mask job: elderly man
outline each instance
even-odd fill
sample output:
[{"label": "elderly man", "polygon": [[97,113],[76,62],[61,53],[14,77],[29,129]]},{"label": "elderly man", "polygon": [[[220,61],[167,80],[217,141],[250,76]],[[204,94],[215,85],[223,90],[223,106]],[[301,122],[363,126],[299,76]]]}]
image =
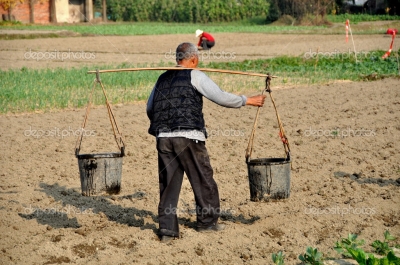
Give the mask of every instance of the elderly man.
[{"label": "elderly man", "polygon": [[[205,143],[207,135],[202,111],[203,105],[203,96],[219,105],[230,108],[239,108],[245,105],[263,106],[266,95],[261,95],[250,97],[236,95],[222,91],[209,77],[199,70],[186,69],[182,70],[168,70],[159,77],[152,91],[147,104],[147,114],[150,120],[149,134],[156,136],[157,143],[160,199],[158,207],[159,233],[162,243],[179,237],[179,228],[177,214],[177,206],[184,173],[185,172],[192,187],[195,197],[198,232],[209,232],[223,230],[225,226],[218,223],[220,212],[220,202],[217,184],[213,178],[213,173]],[[199,61],[197,47],[191,43],[181,43],[176,50],[177,67],[186,68],[196,68]]]}]

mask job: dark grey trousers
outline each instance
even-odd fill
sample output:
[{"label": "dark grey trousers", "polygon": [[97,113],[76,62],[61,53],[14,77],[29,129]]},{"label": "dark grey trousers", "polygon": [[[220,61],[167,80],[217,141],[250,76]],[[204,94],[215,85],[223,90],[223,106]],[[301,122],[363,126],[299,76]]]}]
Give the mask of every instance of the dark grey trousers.
[{"label": "dark grey trousers", "polygon": [[212,48],[215,44],[215,42],[213,41],[202,40],[201,45],[203,49],[203,50],[207,50]]},{"label": "dark grey trousers", "polygon": [[158,208],[158,212],[160,235],[179,236],[179,230],[177,214],[179,210],[177,206],[183,178],[185,172],[192,187],[195,196],[197,223],[197,227],[208,227],[217,223],[220,213],[220,204],[217,184],[213,178],[213,170],[210,163],[208,154],[205,146],[205,142],[193,140],[181,137],[162,138],[157,139],[158,162],[159,170],[159,178],[160,200]]}]

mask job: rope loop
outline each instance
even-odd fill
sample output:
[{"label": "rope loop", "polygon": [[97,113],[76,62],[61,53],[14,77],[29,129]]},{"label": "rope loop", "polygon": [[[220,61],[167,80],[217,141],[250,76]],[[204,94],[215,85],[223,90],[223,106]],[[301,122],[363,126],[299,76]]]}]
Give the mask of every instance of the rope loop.
[{"label": "rope loop", "polygon": [[[113,112],[104,87],[103,83],[101,82],[99,70],[96,70],[96,79],[94,80],[92,90],[90,94],[83,123],[82,126],[82,131],[83,131],[86,125],[92,102],[92,98],[95,86],[98,84],[101,86],[104,97],[105,97],[107,110],[110,122],[113,130],[114,138],[118,146],[118,147],[121,151],[121,156],[124,156],[125,152],[125,145],[122,134],[120,131]],[[75,148],[75,155],[78,156],[79,154],[80,149],[83,137],[83,133],[81,133],[77,140]]]}]

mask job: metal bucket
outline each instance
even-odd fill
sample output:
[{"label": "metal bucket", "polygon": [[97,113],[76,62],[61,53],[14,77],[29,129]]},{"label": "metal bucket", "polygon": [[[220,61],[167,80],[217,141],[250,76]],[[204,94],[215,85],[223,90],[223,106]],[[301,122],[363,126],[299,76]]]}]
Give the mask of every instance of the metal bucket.
[{"label": "metal bucket", "polygon": [[247,162],[250,190],[250,196],[252,201],[267,201],[271,199],[284,199],[290,196],[291,163],[290,159],[280,158],[259,158],[257,159],[253,159]]},{"label": "metal bucket", "polygon": [[119,194],[121,187],[122,165],[123,153],[101,153],[97,154],[77,154],[81,183],[82,195],[87,196],[100,194],[105,192],[109,194]]}]

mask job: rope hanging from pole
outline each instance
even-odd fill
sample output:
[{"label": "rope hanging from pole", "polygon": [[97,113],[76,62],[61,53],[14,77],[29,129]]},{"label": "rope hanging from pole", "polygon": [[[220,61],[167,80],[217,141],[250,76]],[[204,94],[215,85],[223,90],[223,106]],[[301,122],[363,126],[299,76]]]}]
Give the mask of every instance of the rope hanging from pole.
[{"label": "rope hanging from pole", "polygon": [[[269,93],[272,103],[274,107],[279,127],[279,135],[282,141],[284,148],[286,156],[286,160],[290,162],[290,148],[288,138],[286,137],[284,129],[277,110],[276,105],[271,93],[270,82],[272,78],[272,76],[268,74],[265,83],[266,81],[266,86],[262,93],[263,95],[264,91],[265,91]],[[248,146],[246,150],[245,158],[247,163],[250,161],[251,154],[253,149],[254,139],[257,122],[260,110],[260,107],[258,107],[256,115],[251,134],[249,140]]]},{"label": "rope hanging from pole", "polygon": [[100,84],[104,96],[106,101],[107,110],[109,118],[113,131],[114,137],[119,149],[121,150],[121,155],[124,156],[125,152],[125,144],[123,140],[122,134],[120,131],[109,101],[103,84],[102,83],[100,77],[100,72],[101,71],[97,70],[94,73],[96,74],[96,78],[94,81],[91,93],[90,94],[88,103],[84,119],[82,126],[82,132],[78,138],[76,143],[75,150],[75,154],[78,155],[80,150],[81,145],[83,136],[83,131],[86,125],[92,102],[92,98],[94,90],[96,84]]}]

